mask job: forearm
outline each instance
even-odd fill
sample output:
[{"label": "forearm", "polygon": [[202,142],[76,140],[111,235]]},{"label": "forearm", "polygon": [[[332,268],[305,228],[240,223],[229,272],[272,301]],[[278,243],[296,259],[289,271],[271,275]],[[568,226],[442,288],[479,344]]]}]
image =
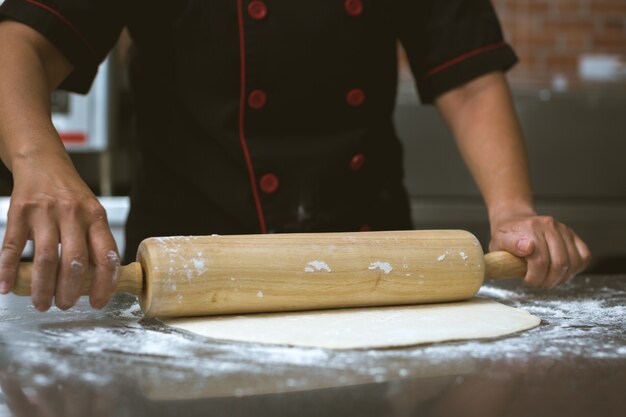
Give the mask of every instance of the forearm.
[{"label": "forearm", "polygon": [[90,287],[90,300],[93,307],[101,308],[106,304],[114,290],[119,262],[116,245],[107,223],[105,210],[77,173],[51,121],[49,93],[72,71],[71,65],[53,45],[37,32],[16,22],[6,21],[0,23],[0,55],[4,59],[0,68],[0,156],[13,173],[14,183],[0,255],[0,293],[7,294],[14,286],[23,250],[27,240],[33,240],[35,249],[33,259],[31,288],[33,304],[40,311],[46,311],[51,306],[53,298],[59,308],[66,309],[75,304],[80,296],[89,264],[95,264],[94,279]]},{"label": "forearm", "polygon": [[507,213],[524,214],[534,214],[533,198],[530,182],[526,150],[524,145],[521,131],[506,81],[502,73],[491,73],[443,95],[437,99],[437,106],[442,116],[452,131],[460,151],[485,200],[492,223],[497,218]]},{"label": "forearm", "polygon": [[51,44],[33,30],[15,22],[7,21],[0,23],[0,54],[3,58],[3,63],[0,67],[0,156],[7,167],[12,170],[23,161],[41,161],[42,157],[69,162],[69,158],[52,124],[50,112],[50,93],[71,70],[71,66]]},{"label": "forearm", "polygon": [[491,230],[490,250],[505,250],[527,260],[528,269],[524,279],[526,283],[551,288],[566,281],[586,267],[590,259],[589,249],[573,230],[549,216],[537,216],[534,209],[526,152],[520,128],[506,81],[502,73],[492,73],[477,79],[438,98],[437,105],[443,117],[452,130],[461,153],[477,183],[488,207]]}]

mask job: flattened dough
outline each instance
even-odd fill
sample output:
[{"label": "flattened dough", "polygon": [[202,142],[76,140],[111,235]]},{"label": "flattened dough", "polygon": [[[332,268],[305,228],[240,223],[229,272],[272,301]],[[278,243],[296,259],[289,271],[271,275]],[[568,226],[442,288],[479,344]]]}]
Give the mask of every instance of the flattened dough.
[{"label": "flattened dough", "polygon": [[431,305],[365,308],[301,312],[262,314],[208,318],[170,319],[161,320],[167,325],[219,340],[339,349],[388,348],[449,341],[499,337],[535,327],[540,323],[540,319],[523,310],[514,308],[489,300],[476,298],[469,301]]}]

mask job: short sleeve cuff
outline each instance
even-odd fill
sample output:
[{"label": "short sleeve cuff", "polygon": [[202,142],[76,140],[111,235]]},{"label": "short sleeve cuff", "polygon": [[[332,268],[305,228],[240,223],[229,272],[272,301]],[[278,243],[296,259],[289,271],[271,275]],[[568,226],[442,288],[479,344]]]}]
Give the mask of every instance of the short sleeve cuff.
[{"label": "short sleeve cuff", "polygon": [[507,43],[502,41],[470,51],[429,70],[417,79],[417,86],[421,101],[426,104],[433,103],[438,96],[490,72],[501,70],[505,71],[511,68],[517,61],[517,57],[513,50]]},{"label": "short sleeve cuff", "polygon": [[60,12],[43,3],[32,0],[6,0],[0,8],[0,20],[9,19],[14,20],[29,26],[43,35],[58,48],[73,65],[75,69],[63,82],[59,88],[80,93],[87,93],[97,72],[99,63],[103,59],[84,36],[74,23]]}]

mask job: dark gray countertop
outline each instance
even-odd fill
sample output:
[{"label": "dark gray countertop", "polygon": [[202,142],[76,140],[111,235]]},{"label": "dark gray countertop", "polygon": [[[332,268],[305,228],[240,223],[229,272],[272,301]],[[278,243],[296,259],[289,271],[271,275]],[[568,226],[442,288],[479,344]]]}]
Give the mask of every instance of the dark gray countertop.
[{"label": "dark gray countertop", "polygon": [[582,276],[556,290],[547,292],[521,287],[518,282],[490,283],[478,295],[526,309],[543,319],[539,328],[505,338],[373,351],[340,351],[218,342],[165,328],[159,321],[143,319],[134,298],[119,295],[103,312],[90,311],[84,299],[73,311],[38,314],[30,305],[30,300],[13,296],[0,296],[0,381],[2,389],[0,416],[207,416],[274,416],[278,415],[317,416],[455,416],[621,416],[626,406],[626,338],[623,324],[626,315],[626,276]]}]

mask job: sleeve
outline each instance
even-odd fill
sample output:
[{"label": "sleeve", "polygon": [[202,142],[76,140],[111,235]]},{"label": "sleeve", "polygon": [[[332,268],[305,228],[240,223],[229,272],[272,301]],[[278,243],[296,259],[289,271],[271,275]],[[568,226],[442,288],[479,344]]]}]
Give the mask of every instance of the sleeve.
[{"label": "sleeve", "polygon": [[440,95],[487,73],[498,70],[506,71],[518,61],[513,49],[504,41],[500,25],[490,0],[396,0],[396,19],[398,23],[398,36],[406,51],[422,102],[431,103]]},{"label": "sleeve", "polygon": [[125,24],[128,6],[133,1],[115,0],[6,0],[0,7],[0,20],[8,19],[18,21],[31,27],[46,37],[59,49],[74,66],[74,70],[63,82],[59,88],[80,93],[87,93],[97,72],[99,64],[104,60],[110,49],[114,46],[121,31]]}]

